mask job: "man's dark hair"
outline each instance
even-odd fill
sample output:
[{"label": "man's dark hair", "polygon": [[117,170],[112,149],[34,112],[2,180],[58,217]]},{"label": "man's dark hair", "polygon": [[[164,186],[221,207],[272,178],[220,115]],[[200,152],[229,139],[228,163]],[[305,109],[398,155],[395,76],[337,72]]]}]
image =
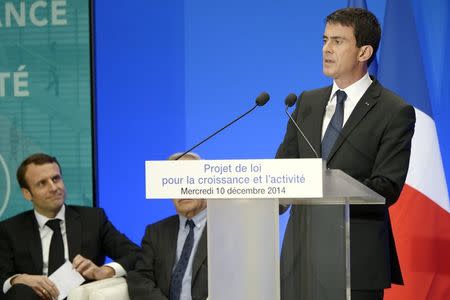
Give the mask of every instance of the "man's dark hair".
[{"label": "man's dark hair", "polygon": [[31,155],[24,160],[20,165],[17,171],[16,175],[18,183],[21,188],[24,188],[29,189],[29,187],[27,182],[25,178],[25,174],[27,170],[27,168],[30,164],[41,165],[55,163],[57,164],[60,170],[61,175],[62,171],[59,163],[55,157],[48,155],[44,153],[37,153]]},{"label": "man's dark hair", "polygon": [[369,44],[373,49],[373,53],[368,62],[368,67],[376,56],[377,49],[378,49],[381,37],[381,27],[375,15],[365,9],[359,8],[344,8],[336,11],[327,16],[325,22],[332,24],[339,24],[343,26],[352,27],[356,41],[356,45],[358,48]]}]

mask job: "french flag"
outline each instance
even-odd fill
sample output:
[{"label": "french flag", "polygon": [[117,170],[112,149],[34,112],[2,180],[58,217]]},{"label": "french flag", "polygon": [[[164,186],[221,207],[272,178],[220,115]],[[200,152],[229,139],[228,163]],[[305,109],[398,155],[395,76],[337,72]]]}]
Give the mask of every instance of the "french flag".
[{"label": "french flag", "polygon": [[404,281],[404,286],[395,286],[385,291],[385,300],[429,300],[450,299],[450,210],[448,193],[435,124],[431,107],[424,68],[411,0],[387,0],[377,76],[381,83],[398,94],[416,108],[416,125],[412,145],[410,164],[405,186],[399,199],[390,209],[392,225]]}]

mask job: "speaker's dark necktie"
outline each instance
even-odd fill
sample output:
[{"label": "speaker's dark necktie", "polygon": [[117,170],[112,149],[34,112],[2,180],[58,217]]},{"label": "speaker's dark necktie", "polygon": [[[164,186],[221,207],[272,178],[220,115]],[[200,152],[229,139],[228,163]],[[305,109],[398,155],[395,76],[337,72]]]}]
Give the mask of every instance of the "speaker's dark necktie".
[{"label": "speaker's dark necktie", "polygon": [[185,226],[189,226],[189,232],[184,243],[181,255],[177,264],[173,272],[171,277],[170,292],[170,300],[179,300],[181,291],[183,278],[186,271],[191,254],[193,248],[194,242],[194,229],[195,225],[192,220],[187,220]]},{"label": "speaker's dark necktie", "polygon": [[46,225],[52,229],[53,233],[51,240],[49,252],[48,275],[50,275],[56,270],[65,262],[64,253],[64,245],[60,225],[60,219],[53,219],[48,221],[47,221]]},{"label": "speaker's dark necktie", "polygon": [[322,159],[327,161],[330,153],[334,145],[340,134],[343,125],[344,109],[344,103],[347,97],[346,93],[341,90],[336,91],[336,108],[334,113],[327,128],[322,141]]}]

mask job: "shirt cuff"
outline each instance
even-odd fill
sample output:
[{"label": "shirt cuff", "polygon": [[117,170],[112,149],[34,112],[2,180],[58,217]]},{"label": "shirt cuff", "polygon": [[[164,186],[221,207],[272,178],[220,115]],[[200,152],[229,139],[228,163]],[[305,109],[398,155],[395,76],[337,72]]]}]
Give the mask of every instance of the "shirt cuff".
[{"label": "shirt cuff", "polygon": [[115,271],[115,275],[112,277],[122,277],[126,275],[127,274],[126,270],[118,263],[116,262],[113,262],[105,264],[105,266],[108,266],[114,269]]},{"label": "shirt cuff", "polygon": [[21,274],[16,274],[10,277],[6,280],[5,281],[3,287],[3,293],[6,294],[8,290],[12,287],[11,280],[15,277],[20,275]]}]

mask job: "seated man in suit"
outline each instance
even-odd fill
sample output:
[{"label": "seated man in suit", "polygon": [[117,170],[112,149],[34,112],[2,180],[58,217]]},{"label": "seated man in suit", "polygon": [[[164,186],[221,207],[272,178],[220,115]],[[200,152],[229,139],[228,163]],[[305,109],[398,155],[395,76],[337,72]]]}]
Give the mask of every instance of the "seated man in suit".
[{"label": "seated man in suit", "polygon": [[[22,162],[17,171],[17,179],[25,199],[31,202],[34,209],[19,214],[0,223],[0,298],[9,299],[56,299],[59,293],[54,283],[46,277],[57,269],[67,260],[72,261],[73,267],[84,277],[88,280],[98,280],[115,276],[124,276],[128,270],[134,268],[140,249],[124,235],[119,232],[110,222],[102,209],[67,205],[64,204],[66,193],[60,166],[56,158],[39,152],[30,156]],[[111,257],[116,262],[104,265],[105,256]]]},{"label": "seated man in suit", "polygon": [[[206,200],[176,199],[173,202],[178,215],[172,216],[148,226],[142,241],[142,256],[137,262],[135,270],[128,273],[127,280],[129,295],[132,300],[161,300],[165,299],[176,300],[206,299],[208,290],[207,277],[206,204]],[[199,160],[199,156],[193,153],[188,153],[180,159]],[[180,154],[178,153],[171,156],[169,160],[175,160]]]}]

